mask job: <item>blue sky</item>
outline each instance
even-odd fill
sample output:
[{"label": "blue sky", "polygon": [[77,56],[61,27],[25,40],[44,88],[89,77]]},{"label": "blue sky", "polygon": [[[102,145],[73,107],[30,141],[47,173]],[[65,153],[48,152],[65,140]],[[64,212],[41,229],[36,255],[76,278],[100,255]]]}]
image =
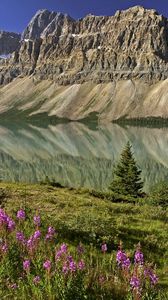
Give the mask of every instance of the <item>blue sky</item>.
[{"label": "blue sky", "polygon": [[138,1],[130,0],[123,1],[119,0],[111,1],[113,0],[0,0],[0,29],[17,32],[22,32],[25,27],[38,9],[46,8],[50,10],[58,11],[66,13],[77,19],[82,17],[89,13],[92,13],[98,15],[113,15],[117,9],[124,9],[136,5],[141,5],[147,8],[154,8],[160,13],[168,17],[168,0],[159,0],[147,1],[142,0]]}]

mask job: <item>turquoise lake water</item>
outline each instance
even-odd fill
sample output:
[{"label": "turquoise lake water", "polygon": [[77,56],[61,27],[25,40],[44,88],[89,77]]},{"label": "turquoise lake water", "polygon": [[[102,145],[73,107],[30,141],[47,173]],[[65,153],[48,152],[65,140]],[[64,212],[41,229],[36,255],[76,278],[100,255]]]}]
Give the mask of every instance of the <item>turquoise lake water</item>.
[{"label": "turquoise lake water", "polygon": [[131,142],[137,162],[141,169],[146,192],[154,183],[168,179],[168,128],[163,128],[131,127],[133,126],[122,127],[116,124],[110,124],[105,126],[87,125],[75,122],[55,125],[46,125],[44,128],[29,124],[6,124],[0,126],[0,179],[4,181],[21,182],[33,183],[45,180],[46,176],[55,181],[67,186],[84,187],[99,189],[103,189],[107,188],[112,179],[114,165],[119,158],[121,152],[128,140]]}]

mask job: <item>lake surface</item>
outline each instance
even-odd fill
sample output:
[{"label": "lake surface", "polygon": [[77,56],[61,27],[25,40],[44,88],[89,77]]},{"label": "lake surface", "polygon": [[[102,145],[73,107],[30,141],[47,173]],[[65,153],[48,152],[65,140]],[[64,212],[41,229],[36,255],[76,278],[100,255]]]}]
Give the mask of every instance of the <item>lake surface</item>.
[{"label": "lake surface", "polygon": [[136,159],[141,169],[146,191],[155,183],[164,180],[168,180],[168,128],[157,129],[155,128],[133,127],[130,126],[122,127],[116,124],[94,127],[75,122],[75,123],[60,124],[55,126],[50,125],[43,128],[29,124],[10,124],[0,125],[0,179],[4,181],[21,182],[33,183],[45,180],[46,176],[64,185],[79,187],[86,187],[100,189],[107,188],[112,179],[113,168],[115,163],[119,158],[121,152],[128,140],[132,143]]}]

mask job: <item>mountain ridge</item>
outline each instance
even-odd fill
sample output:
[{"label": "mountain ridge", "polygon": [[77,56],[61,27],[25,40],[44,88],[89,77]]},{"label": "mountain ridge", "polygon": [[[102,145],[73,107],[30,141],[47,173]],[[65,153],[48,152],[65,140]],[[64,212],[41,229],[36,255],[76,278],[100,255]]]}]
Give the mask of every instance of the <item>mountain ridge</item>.
[{"label": "mountain ridge", "polygon": [[11,53],[19,48],[20,38],[20,34],[14,33],[15,32],[10,32],[2,30],[0,30],[0,55],[4,55],[11,54]]},{"label": "mountain ridge", "polygon": [[[51,12],[47,10],[39,10],[32,19],[22,34],[21,41],[20,50],[15,53],[9,64],[14,68],[18,68],[20,74],[27,75],[33,74],[37,76],[41,79],[53,79],[62,84],[82,83],[91,79],[100,82],[104,82],[121,79],[139,78],[143,77],[146,81],[152,79],[155,81],[166,78],[165,71],[167,71],[168,55],[168,46],[167,42],[168,36],[168,20],[154,10],[147,10],[140,6],[136,6],[129,9],[116,12],[114,16],[95,16],[90,14],[76,21],[66,14]],[[8,81],[13,79],[9,76]]]},{"label": "mountain ridge", "polygon": [[[31,77],[34,83],[34,91],[38,82],[48,81],[56,85],[50,96],[46,91],[46,104],[40,104],[40,109],[35,109],[34,114],[45,112],[59,116],[68,116],[71,120],[81,119],[93,112],[103,115],[103,119],[114,120],[125,117],[131,118],[150,117],[154,116],[168,119],[167,103],[168,97],[163,91],[159,96],[159,92],[165,87],[168,76],[168,19],[153,10],[146,9],[141,6],[135,6],[126,10],[117,11],[114,16],[95,16],[90,14],[79,20],[75,20],[66,14],[41,10],[37,12],[21,35],[20,48],[14,51],[11,58],[0,61],[0,84],[4,86],[15,79],[19,80],[23,78],[29,86]],[[1,87],[0,104],[0,112],[4,109],[3,103],[10,91],[10,86],[13,90],[13,84],[10,84],[8,91]],[[102,95],[102,99],[98,96],[100,84],[106,85],[104,92],[108,97]],[[30,94],[23,90],[23,100],[26,104],[22,106],[21,110],[29,105],[28,100],[24,100],[24,94]],[[18,100],[19,96],[13,93],[10,104],[11,106],[15,105],[12,97]],[[65,93],[61,96],[58,90],[67,90],[71,95]],[[76,113],[76,104],[84,112]],[[88,95],[83,91],[82,85],[88,89]],[[78,95],[79,99],[77,104],[75,95]],[[95,104],[96,96],[100,101]],[[83,97],[87,97],[89,101],[84,101]],[[150,101],[153,94],[153,102]],[[48,106],[52,106],[47,112]],[[121,91],[118,90],[121,84]],[[59,97],[53,95],[59,94]],[[80,91],[78,94],[78,86]]]}]

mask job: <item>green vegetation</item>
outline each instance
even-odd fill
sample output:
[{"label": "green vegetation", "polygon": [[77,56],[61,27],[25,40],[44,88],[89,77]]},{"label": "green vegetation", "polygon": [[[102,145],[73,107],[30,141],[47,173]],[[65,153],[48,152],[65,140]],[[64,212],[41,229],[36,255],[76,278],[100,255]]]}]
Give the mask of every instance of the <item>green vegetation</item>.
[{"label": "green vegetation", "polygon": [[134,159],[130,143],[128,142],[126,146],[121,154],[121,158],[114,170],[114,179],[110,186],[110,189],[114,192],[118,194],[124,195],[128,195],[134,197],[136,197],[140,196],[143,185],[143,184],[140,177],[141,173],[141,170],[137,167],[135,159]]},{"label": "green vegetation", "polygon": [[47,218],[42,212],[34,211],[24,206],[11,215],[7,214],[5,210],[0,209],[0,230],[1,234],[0,255],[1,262],[0,267],[0,295],[1,299],[23,299],[27,300],[31,298],[41,300],[45,299],[60,300],[84,300],[105,299],[122,300],[126,299],[139,300],[154,300],[166,298],[166,294],[162,292],[158,285],[158,278],[155,267],[148,263],[145,259],[141,249],[140,244],[138,244],[132,257],[124,251],[121,242],[117,252],[107,254],[108,249],[107,245],[104,241],[97,253],[92,246],[86,248],[81,242],[76,246],[63,242],[53,226],[47,224]]},{"label": "green vegetation", "polygon": [[[32,299],[71,300],[92,300],[96,299],[119,300],[168,300],[168,271],[167,267],[168,255],[168,183],[161,183],[155,186],[149,194],[142,193],[143,183],[141,179],[141,171],[138,167],[134,158],[130,143],[127,143],[115,168],[113,181],[110,186],[109,191],[100,191],[81,189],[67,188],[47,177],[45,181],[38,185],[0,183],[0,264],[0,299]],[[79,255],[77,251],[82,245],[86,252]]]},{"label": "green vegetation", "polygon": [[114,203],[106,199],[106,196],[102,199],[98,196],[93,195],[93,191],[69,189],[67,188],[58,188],[47,185],[29,185],[0,183],[1,197],[0,196],[1,205],[10,215],[21,207],[29,207],[29,210],[38,211],[42,214],[48,225],[52,225],[57,231],[59,236],[66,241],[75,246],[81,241],[87,247],[93,247],[94,250],[99,249],[102,242],[106,242],[108,247],[109,251],[116,251],[120,240],[122,240],[125,250],[133,256],[134,248],[140,241],[146,260],[155,263],[158,270],[158,274],[160,278],[160,283],[163,289],[167,287],[167,275],[168,241],[167,235],[168,229],[168,210],[159,206],[153,206],[148,204],[148,199],[136,199],[138,202],[127,202],[128,197],[123,197],[122,203]]},{"label": "green vegetation", "polygon": [[154,205],[159,206],[166,207],[164,208],[168,207],[168,183],[166,182],[161,182],[159,183],[151,189],[151,192],[149,196],[148,197],[150,203]]}]

